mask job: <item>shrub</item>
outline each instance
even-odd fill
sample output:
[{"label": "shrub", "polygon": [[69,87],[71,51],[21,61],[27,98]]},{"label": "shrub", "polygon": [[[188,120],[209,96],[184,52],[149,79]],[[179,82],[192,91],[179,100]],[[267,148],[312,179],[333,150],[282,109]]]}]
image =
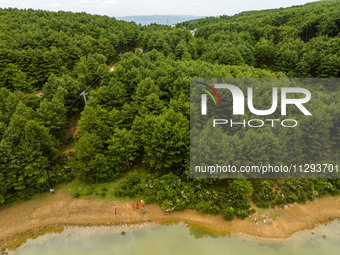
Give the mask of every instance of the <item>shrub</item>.
[{"label": "shrub", "polygon": [[75,198],[79,198],[81,196],[80,193],[76,192],[73,196]]},{"label": "shrub", "polygon": [[164,201],[161,205],[161,209],[167,212],[171,212],[171,211],[175,210],[175,207],[172,201],[168,200],[164,200]]},{"label": "shrub", "polygon": [[254,191],[252,195],[252,199],[256,206],[257,206],[261,208],[268,208],[272,203],[275,199],[276,196],[272,189],[273,189],[273,184],[268,181],[263,181],[259,183],[257,183],[256,181],[253,183]]},{"label": "shrub", "polygon": [[224,218],[224,219],[229,220],[235,219],[234,218],[234,211],[233,207],[228,207],[224,209],[223,209],[221,213]]},{"label": "shrub", "polygon": [[115,191],[115,195],[122,197],[122,196],[135,197],[141,194],[142,192],[142,186],[141,188],[142,183],[141,182],[142,180],[140,176],[137,175],[139,174],[134,173],[130,173],[126,176],[126,180],[120,184],[120,187]]},{"label": "shrub", "polygon": [[196,209],[199,211],[203,213],[214,214],[218,214],[219,210],[219,209],[216,205],[212,205],[209,201],[200,201],[198,204],[197,202]]}]

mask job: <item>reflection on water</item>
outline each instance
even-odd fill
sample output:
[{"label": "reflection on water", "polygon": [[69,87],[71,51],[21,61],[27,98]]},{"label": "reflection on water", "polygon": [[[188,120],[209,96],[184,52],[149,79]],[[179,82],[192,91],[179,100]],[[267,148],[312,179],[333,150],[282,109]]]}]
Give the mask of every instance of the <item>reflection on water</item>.
[{"label": "reflection on water", "polygon": [[[236,234],[229,235],[213,232],[194,226],[187,226],[183,224],[167,225],[164,226],[153,224],[142,225],[130,227],[76,227],[66,228],[62,233],[56,234],[47,234],[34,240],[30,240],[13,253],[16,255],[37,255],[41,254],[48,255],[90,255],[122,254],[127,255],[131,254],[138,255],[164,255],[181,254],[185,255],[192,254],[199,255],[203,254],[226,255],[231,255],[252,254],[259,255],[274,254],[283,255],[306,254],[310,255],[317,254],[337,255],[340,254],[340,221],[336,221],[326,226],[320,226],[313,230],[310,230],[295,234],[291,238],[282,240],[270,241],[263,239],[254,238]],[[125,231],[125,235],[121,234]]]},{"label": "reflection on water", "polygon": [[189,225],[187,225],[187,226],[189,230],[189,234],[195,238],[195,239],[199,239],[207,237],[214,238],[229,236],[230,238],[230,232],[228,232],[214,231],[197,225],[191,224]]}]

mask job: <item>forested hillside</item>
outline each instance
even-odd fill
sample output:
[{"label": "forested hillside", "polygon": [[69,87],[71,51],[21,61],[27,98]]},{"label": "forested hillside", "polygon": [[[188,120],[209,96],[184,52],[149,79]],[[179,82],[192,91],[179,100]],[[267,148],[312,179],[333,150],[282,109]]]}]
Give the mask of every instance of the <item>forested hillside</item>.
[{"label": "forested hillside", "polygon": [[[283,72],[292,77],[340,77],[340,44],[339,40],[340,22],[340,1],[322,1],[289,8],[260,11],[243,12],[234,16],[222,16],[218,18],[212,18],[203,19],[190,23],[181,23],[176,27],[186,27],[192,29],[197,29],[194,41],[200,42],[201,46],[196,52],[201,59],[210,62],[235,65],[246,64],[279,72]],[[188,49],[191,55],[190,48],[188,43]]]},{"label": "forested hillside", "polygon": [[1,72],[0,81],[0,86],[15,90],[26,92],[34,91],[43,86],[49,78],[51,74],[57,74],[62,71],[71,70],[80,58],[89,54],[98,53],[104,55],[107,59],[107,65],[115,58],[120,51],[126,50],[134,46],[138,30],[136,23],[117,21],[113,18],[102,16],[94,16],[84,13],[77,14],[65,12],[58,12],[58,13],[43,11],[9,9],[5,10],[0,9],[0,16],[1,31],[0,36],[0,56],[1,60],[0,67]]},{"label": "forested hillside", "polygon": [[[0,205],[6,206],[50,188],[49,175],[53,186],[77,178],[86,183],[109,182],[126,177],[114,193],[118,196],[144,197],[147,202],[159,203],[164,210],[195,208],[206,213],[222,213],[227,220],[235,216],[243,218],[251,213],[250,198],[259,208],[312,199],[322,194],[339,194],[340,184],[338,179],[248,180],[243,179],[215,180],[189,179],[190,117],[190,77],[252,77],[256,78],[285,77],[340,77],[340,1],[324,1],[291,8],[242,13],[231,17],[209,18],[181,24],[174,28],[154,24],[142,27],[107,17],[73,13],[10,9],[0,10],[0,192]],[[325,159],[339,163],[340,113],[340,89],[335,87],[320,87],[313,108],[316,114],[308,120],[310,125],[302,127],[293,135],[284,130],[255,132],[247,129],[229,134],[228,146],[231,163],[235,156],[244,153],[244,163],[271,162],[273,155],[283,162],[290,159],[295,161]],[[64,148],[74,142],[69,128],[77,123],[79,127],[73,153],[61,153]],[[82,91],[87,91],[87,107],[80,95]],[[133,168],[142,165],[143,171],[137,174]],[[113,72],[107,67],[116,61]],[[188,29],[196,29],[195,37]],[[42,89],[42,95],[36,92]]]}]

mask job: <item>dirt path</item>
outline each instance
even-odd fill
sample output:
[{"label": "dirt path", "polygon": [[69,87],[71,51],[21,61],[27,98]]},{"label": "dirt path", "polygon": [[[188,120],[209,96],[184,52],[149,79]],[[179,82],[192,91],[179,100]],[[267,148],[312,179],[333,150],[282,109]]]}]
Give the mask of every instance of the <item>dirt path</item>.
[{"label": "dirt path", "polygon": [[38,97],[41,97],[43,94],[43,90],[38,90],[40,91],[36,91],[32,93],[34,95]]},{"label": "dirt path", "polygon": [[[201,225],[209,228],[221,231],[236,232],[267,238],[285,238],[300,230],[310,229],[321,223],[326,223],[336,219],[340,219],[340,197],[326,197],[304,204],[293,204],[282,209],[258,210],[257,214],[244,220],[226,221],[220,216],[205,215],[193,210],[187,210],[179,212],[166,213],[161,210],[159,206],[155,205],[146,205],[146,214],[143,215],[141,209],[132,211],[132,204],[136,201],[116,201],[93,199],[74,198],[68,195],[62,190],[58,190],[55,195],[47,194],[42,197],[35,199],[7,208],[0,210],[0,247],[7,247],[13,249],[27,240],[40,234],[51,231],[61,231],[64,226],[75,225],[79,226],[135,224],[147,222],[180,221],[188,222]],[[113,210],[115,206],[117,209],[117,215],[113,215]]]},{"label": "dirt path", "polygon": [[[79,131],[79,123],[78,121],[75,123],[71,123],[71,125],[69,126],[67,131],[64,137],[64,140],[68,139],[72,136],[74,143],[73,141],[73,146],[75,146],[77,139],[77,135]],[[69,155],[73,155],[75,152],[75,148],[72,148],[62,152],[61,154]]]},{"label": "dirt path", "polygon": [[114,63],[110,65],[109,68],[110,72],[114,71],[116,64],[117,63]]}]

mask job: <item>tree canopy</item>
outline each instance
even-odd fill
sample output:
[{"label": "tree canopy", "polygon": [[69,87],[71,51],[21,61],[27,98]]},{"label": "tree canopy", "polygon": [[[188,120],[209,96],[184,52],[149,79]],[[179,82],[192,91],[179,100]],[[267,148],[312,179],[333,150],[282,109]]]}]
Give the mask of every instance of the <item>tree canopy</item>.
[{"label": "tree canopy", "polygon": [[[0,9],[0,155],[0,206],[9,204],[21,198],[25,199],[38,192],[46,191],[49,186],[49,176],[53,184],[69,181],[76,176],[89,183],[110,181],[123,176],[127,178],[116,190],[117,195],[135,197],[143,194],[149,201],[159,203],[164,210],[193,208],[206,213],[220,213],[227,219],[247,217],[251,212],[249,198],[259,207],[274,206],[314,198],[318,195],[339,192],[340,184],[339,180],[302,180],[296,179],[283,181],[234,179],[228,180],[202,180],[189,178],[190,132],[198,132],[190,129],[190,106],[190,78],[234,78],[340,77],[340,1],[322,1],[294,7],[271,10],[245,12],[232,16],[211,17],[179,24],[174,28],[155,24],[141,27],[132,22],[123,22],[109,17],[79,13],[8,9]],[[303,119],[304,124],[292,130],[283,128],[254,130],[249,129],[233,130],[218,129],[208,144],[203,143],[213,130],[203,129],[201,138],[192,146],[203,159],[209,147],[223,141],[218,149],[227,151],[228,162],[235,164],[254,164],[291,161],[300,162],[311,159],[339,162],[340,148],[340,92],[338,87],[321,85],[313,88],[313,115]],[[259,87],[255,90],[260,99],[255,103],[259,106],[266,106],[269,94]],[[129,171],[136,165],[142,165],[148,174],[138,175]],[[74,152],[64,154],[64,145],[73,146]],[[79,95],[87,91],[87,106]],[[113,72],[108,66],[115,61]],[[189,30],[197,29],[194,36]],[[73,126],[77,126],[77,132],[72,131]],[[245,116],[251,118],[248,111]]]}]

